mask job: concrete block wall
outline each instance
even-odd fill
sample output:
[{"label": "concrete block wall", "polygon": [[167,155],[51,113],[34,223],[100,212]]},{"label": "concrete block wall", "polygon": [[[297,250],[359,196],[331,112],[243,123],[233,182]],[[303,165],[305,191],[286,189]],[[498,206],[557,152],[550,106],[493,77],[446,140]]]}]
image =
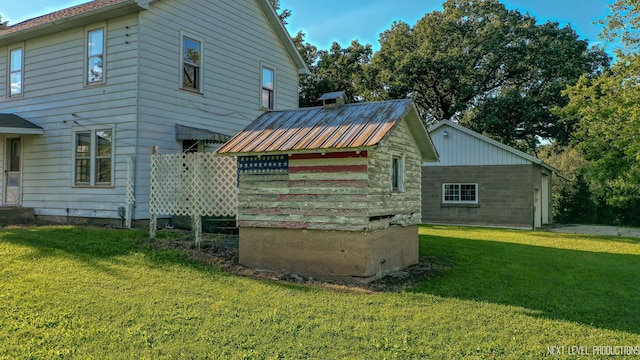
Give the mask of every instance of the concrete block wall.
[{"label": "concrete block wall", "polygon": [[[473,166],[448,166],[422,167],[422,220],[427,223],[440,223],[523,227],[531,227],[533,218],[534,188],[533,179],[537,178],[533,173],[537,170],[532,163],[527,165],[495,165]],[[442,199],[442,183],[478,183],[478,204],[443,204]]]}]

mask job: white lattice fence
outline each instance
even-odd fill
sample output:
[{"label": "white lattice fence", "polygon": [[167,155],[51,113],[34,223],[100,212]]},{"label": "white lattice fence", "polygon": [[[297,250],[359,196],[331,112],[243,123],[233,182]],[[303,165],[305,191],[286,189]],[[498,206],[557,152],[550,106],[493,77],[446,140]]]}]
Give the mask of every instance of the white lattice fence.
[{"label": "white lattice fence", "polygon": [[[152,219],[155,220],[156,215],[184,215],[196,218],[203,216],[237,216],[237,171],[236,158],[218,156],[213,153],[181,153],[179,154],[152,154],[151,159],[151,180],[150,211]],[[152,228],[152,238],[156,234]]]}]

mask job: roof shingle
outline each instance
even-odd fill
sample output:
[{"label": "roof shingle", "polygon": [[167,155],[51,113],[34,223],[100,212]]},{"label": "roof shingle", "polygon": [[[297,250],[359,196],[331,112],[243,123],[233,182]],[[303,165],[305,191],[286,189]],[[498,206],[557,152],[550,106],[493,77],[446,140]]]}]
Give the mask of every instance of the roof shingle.
[{"label": "roof shingle", "polygon": [[103,8],[124,2],[129,0],[95,0],[75,6],[50,13],[45,15],[30,19],[8,27],[4,30],[0,30],[0,36],[9,34],[46,24],[55,23],[55,22]]}]

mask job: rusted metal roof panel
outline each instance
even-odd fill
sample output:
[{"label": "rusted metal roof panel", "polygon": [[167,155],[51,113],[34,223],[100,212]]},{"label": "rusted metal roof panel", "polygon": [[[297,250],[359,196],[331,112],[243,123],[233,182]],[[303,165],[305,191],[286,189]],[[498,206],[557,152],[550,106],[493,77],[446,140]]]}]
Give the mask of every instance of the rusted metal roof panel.
[{"label": "rusted metal roof panel", "polygon": [[296,151],[331,149],[365,148],[378,145],[403,118],[414,108],[410,99],[350,104],[331,109],[320,107],[281,111],[265,112],[246,128],[221,147],[217,152],[231,154]]}]

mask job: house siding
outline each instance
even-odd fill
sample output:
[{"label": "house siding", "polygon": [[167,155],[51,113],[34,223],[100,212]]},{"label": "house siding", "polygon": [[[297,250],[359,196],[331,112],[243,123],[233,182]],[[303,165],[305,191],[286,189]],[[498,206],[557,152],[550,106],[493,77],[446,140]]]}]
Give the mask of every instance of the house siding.
[{"label": "house siding", "polygon": [[[135,138],[136,91],[135,78],[137,50],[134,45],[128,46],[125,42],[135,36],[137,15],[128,15],[100,23],[106,25],[106,81],[104,85],[84,86],[84,68],[85,26],[24,41],[24,96],[7,98],[6,85],[1,89],[0,106],[3,112],[17,114],[44,128],[44,136],[23,136],[22,173],[22,206],[34,208],[36,215],[117,218],[117,208],[125,202],[126,158],[120,155],[134,152]],[[74,130],[93,129],[107,127],[115,130],[114,184],[110,188],[82,188],[73,186],[73,152]],[[2,47],[4,66],[0,66],[0,78],[7,79],[6,55],[8,47]]]},{"label": "house siding", "polygon": [[[533,164],[523,165],[447,166],[422,168],[422,197],[423,201],[422,216],[425,222],[436,223],[506,226],[523,227],[531,227],[533,218],[533,200],[535,184],[540,184],[541,178],[539,167]],[[442,199],[442,183],[478,183],[478,204],[443,204]]]},{"label": "house siding", "polygon": [[[85,25],[24,41],[24,96],[8,98],[7,93],[7,53],[12,44],[0,48],[0,112],[14,113],[44,128],[44,136],[23,136],[22,175],[22,206],[34,208],[36,215],[60,217],[118,218],[117,208],[125,205],[128,159],[133,159],[136,204],[132,219],[149,219],[150,154],[153,146],[158,146],[161,154],[181,151],[181,145],[175,139],[175,123],[204,128],[232,136],[260,114],[260,68],[263,63],[276,69],[276,109],[297,108],[298,69],[256,1],[194,1],[153,1],[146,10],[89,25],[106,24],[105,84],[85,86]],[[73,180],[74,160],[74,131],[109,128],[114,130],[114,182],[108,187],[76,187]],[[203,41],[203,94],[195,94],[179,89],[181,63],[180,48],[180,31],[199,36]],[[0,146],[0,163],[4,162],[5,146]],[[0,140],[14,136],[0,134]],[[0,177],[0,189],[4,186]]]},{"label": "house siding", "polygon": [[[140,58],[139,73],[138,154],[150,154],[152,146],[158,146],[160,154],[181,151],[180,145],[175,139],[175,123],[204,128],[232,136],[261,114],[259,99],[261,64],[268,64],[276,69],[276,109],[289,109],[298,107],[297,89],[298,83],[297,69],[259,7],[255,1],[209,1],[199,0],[186,2],[170,1],[152,3],[149,9],[140,13]],[[181,31],[203,39],[203,72],[202,95],[180,89],[180,74],[181,64],[180,49]],[[136,167],[136,218],[148,217],[150,157],[138,155]]]}]

